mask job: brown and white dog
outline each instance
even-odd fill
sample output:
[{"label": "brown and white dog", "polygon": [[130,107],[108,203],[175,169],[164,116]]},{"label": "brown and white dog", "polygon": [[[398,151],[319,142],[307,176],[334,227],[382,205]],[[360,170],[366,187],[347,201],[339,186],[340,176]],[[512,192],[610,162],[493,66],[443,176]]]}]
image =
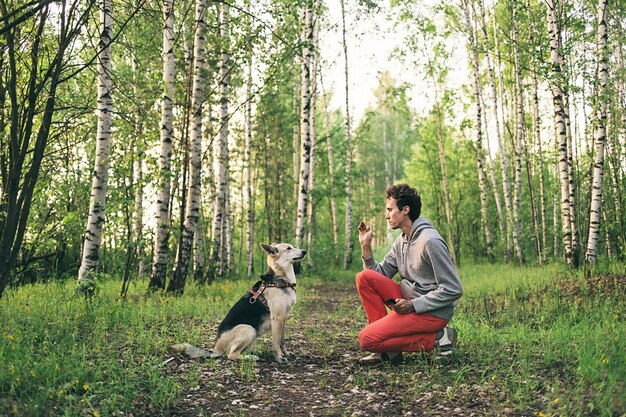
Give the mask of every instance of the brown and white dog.
[{"label": "brown and white dog", "polygon": [[261,280],[255,283],[253,287],[233,305],[218,327],[217,334],[217,340],[212,351],[198,348],[186,343],[171,345],[172,349],[179,352],[184,352],[192,358],[207,357],[217,358],[225,355],[228,359],[237,360],[245,357],[254,360],[258,360],[256,356],[244,353],[249,351],[259,337],[271,330],[272,336],[272,345],[276,361],[280,363],[286,363],[291,353],[285,348],[285,333],[286,321],[296,300],[296,279],[293,264],[303,259],[306,254],[304,250],[296,248],[286,243],[280,243],[271,245],[263,244],[259,245],[268,254],[268,272],[261,276]]},{"label": "brown and white dog", "polygon": [[264,244],[260,245],[268,256],[268,272],[242,297],[236,302],[218,327],[216,343],[210,357],[218,357],[226,355],[228,359],[235,360],[240,359],[244,356],[254,360],[259,359],[253,355],[241,355],[251,348],[260,336],[270,331],[272,335],[272,345],[276,361],[282,363],[288,362],[288,358],[292,354],[285,348],[285,332],[286,322],[292,307],[296,301],[296,279],[293,264],[303,259],[306,254],[304,250],[296,248],[286,243],[268,245]]}]

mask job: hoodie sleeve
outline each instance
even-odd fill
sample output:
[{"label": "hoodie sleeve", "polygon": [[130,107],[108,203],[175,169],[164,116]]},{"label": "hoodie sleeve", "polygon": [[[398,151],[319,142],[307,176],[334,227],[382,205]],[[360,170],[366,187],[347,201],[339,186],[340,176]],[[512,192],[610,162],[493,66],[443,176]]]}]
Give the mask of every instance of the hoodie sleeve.
[{"label": "hoodie sleeve", "polygon": [[420,297],[413,299],[412,302],[416,313],[424,313],[453,305],[454,302],[461,297],[463,291],[460,280],[451,259],[447,248],[442,240],[438,239],[432,239],[427,242],[423,255],[424,260],[430,264],[432,268],[437,286],[436,289]]},{"label": "hoodie sleeve", "polygon": [[397,262],[397,239],[392,246],[390,250],[385,256],[381,263],[376,262],[373,256],[368,257],[363,259],[363,265],[364,269],[370,269],[375,271],[389,278],[393,278],[398,271]]}]

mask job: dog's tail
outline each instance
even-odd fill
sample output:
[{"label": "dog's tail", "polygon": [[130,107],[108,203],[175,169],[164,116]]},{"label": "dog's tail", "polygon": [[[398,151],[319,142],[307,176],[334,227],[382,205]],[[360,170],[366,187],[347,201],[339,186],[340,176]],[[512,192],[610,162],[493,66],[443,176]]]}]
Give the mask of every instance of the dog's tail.
[{"label": "dog's tail", "polygon": [[214,357],[214,356],[212,351],[196,347],[188,343],[182,343],[178,344],[174,344],[170,345],[170,349],[176,352],[183,353],[193,359],[197,358],[208,357]]}]

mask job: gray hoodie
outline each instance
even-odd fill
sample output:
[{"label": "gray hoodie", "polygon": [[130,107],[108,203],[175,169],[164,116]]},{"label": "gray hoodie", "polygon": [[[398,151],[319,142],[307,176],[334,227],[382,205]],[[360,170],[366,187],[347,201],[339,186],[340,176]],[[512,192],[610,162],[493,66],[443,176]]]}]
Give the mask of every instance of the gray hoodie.
[{"label": "gray hoodie", "polygon": [[364,268],[372,269],[392,279],[398,271],[402,280],[400,284],[403,297],[412,301],[416,313],[429,313],[435,316],[448,320],[453,316],[455,303],[462,296],[462,286],[455,268],[451,260],[448,248],[444,240],[429,221],[419,216],[413,223],[410,236],[403,234],[398,237],[381,263],[377,263],[373,256],[363,259]]}]

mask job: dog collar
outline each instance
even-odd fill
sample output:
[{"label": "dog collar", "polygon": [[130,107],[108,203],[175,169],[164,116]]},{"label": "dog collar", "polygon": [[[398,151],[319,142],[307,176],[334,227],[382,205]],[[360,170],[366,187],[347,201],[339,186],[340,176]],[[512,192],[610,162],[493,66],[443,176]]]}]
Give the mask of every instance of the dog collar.
[{"label": "dog collar", "polygon": [[262,295],[266,288],[281,288],[279,289],[288,288],[292,288],[295,292],[296,283],[288,283],[284,280],[280,280],[276,282],[271,282],[261,281],[261,283],[256,291],[252,287],[248,291],[251,295],[248,303],[253,304],[258,300],[269,312],[270,310],[266,298]]}]

